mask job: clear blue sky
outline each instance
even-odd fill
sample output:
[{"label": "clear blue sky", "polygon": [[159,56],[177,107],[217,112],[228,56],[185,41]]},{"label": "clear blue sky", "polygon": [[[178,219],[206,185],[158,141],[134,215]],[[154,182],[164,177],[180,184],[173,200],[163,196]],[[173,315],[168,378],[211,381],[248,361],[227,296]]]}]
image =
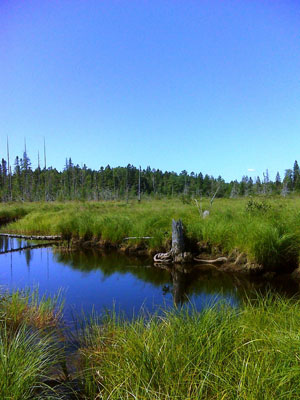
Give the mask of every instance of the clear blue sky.
[{"label": "clear blue sky", "polygon": [[247,174],[254,177],[268,168],[272,180],[277,170],[283,175],[284,170],[291,167],[295,159],[300,160],[300,2],[296,0],[235,0],[165,0],[118,0],[0,0],[0,157],[6,157],[6,136],[9,138],[11,158],[22,154],[26,136],[27,149],[33,165],[37,165],[38,149],[42,157],[44,136],[47,148],[47,163],[59,169],[63,168],[66,157],[72,157],[73,162],[97,169],[102,165],[124,166],[128,163],[179,172],[183,170],[206,173],[216,176],[220,174],[227,180],[238,179]]}]

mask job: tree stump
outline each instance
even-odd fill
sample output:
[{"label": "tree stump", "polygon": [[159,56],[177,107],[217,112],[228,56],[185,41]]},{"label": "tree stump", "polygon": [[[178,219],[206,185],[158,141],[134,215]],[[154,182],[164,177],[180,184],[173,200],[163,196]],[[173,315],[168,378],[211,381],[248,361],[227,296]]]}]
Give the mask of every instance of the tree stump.
[{"label": "tree stump", "polygon": [[182,222],[181,220],[175,221],[173,218],[172,223],[172,246],[171,250],[173,257],[174,257],[180,253],[184,253],[184,244],[183,227]]},{"label": "tree stump", "polygon": [[173,218],[172,223],[172,246],[170,251],[166,253],[159,253],[154,256],[154,263],[181,263],[188,262],[192,261],[192,257],[191,253],[184,252],[185,248],[184,237],[182,221],[181,220],[175,221]]}]

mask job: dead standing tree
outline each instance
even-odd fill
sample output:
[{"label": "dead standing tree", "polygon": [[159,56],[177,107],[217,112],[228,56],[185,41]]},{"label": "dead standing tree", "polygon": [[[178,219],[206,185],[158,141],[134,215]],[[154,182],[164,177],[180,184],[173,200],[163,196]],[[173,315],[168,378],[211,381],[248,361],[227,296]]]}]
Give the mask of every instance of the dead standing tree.
[{"label": "dead standing tree", "polygon": [[181,220],[175,221],[173,218],[172,223],[172,246],[170,251],[166,253],[159,253],[154,256],[154,263],[180,263],[189,262],[193,259],[191,253],[183,251],[185,250],[184,235],[182,222]]},{"label": "dead standing tree", "polygon": [[157,253],[153,259],[155,264],[179,264],[193,262],[193,261],[202,264],[213,264],[220,265],[225,263],[228,261],[226,257],[219,257],[215,259],[203,259],[199,257],[194,257],[191,252],[186,252],[185,249],[184,234],[182,222],[181,220],[175,221],[173,218],[172,223],[172,246],[170,251],[166,253]]}]

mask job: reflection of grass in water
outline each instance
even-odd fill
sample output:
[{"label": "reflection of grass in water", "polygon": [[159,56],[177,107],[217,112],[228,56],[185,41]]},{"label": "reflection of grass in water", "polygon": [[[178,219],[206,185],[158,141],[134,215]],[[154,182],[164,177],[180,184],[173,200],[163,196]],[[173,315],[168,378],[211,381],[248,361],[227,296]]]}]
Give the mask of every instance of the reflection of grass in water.
[{"label": "reflection of grass in water", "polygon": [[300,301],[290,301],[270,294],[264,299],[260,296],[254,301],[247,301],[241,309],[237,310],[225,305],[216,305],[199,313],[195,311],[191,313],[183,309],[168,311],[162,316],[147,319],[143,317],[131,322],[122,321],[113,316],[100,325],[98,320],[89,321],[89,326],[82,332],[80,354],[83,371],[83,387],[88,398],[95,398],[100,392],[103,399],[137,398],[142,399],[270,399],[278,398],[293,399],[300,397],[299,331]]},{"label": "reflection of grass in water", "polygon": [[[26,210],[27,216],[5,227],[7,231],[19,232],[30,234],[62,234],[65,239],[80,238],[87,240],[94,238],[116,244],[144,246],[157,251],[169,248],[171,235],[171,222],[172,218],[183,220],[188,238],[193,242],[208,242],[213,246],[218,246],[225,254],[235,249],[248,255],[249,260],[263,265],[266,269],[297,265],[300,246],[300,219],[299,206],[300,200],[296,198],[292,199],[275,198],[269,199],[267,205],[259,199],[251,202],[246,199],[223,199],[215,200],[209,217],[204,220],[200,218],[197,208],[192,204],[184,204],[177,199],[145,201],[140,204],[134,203],[125,204],[116,202],[88,203],[78,203],[74,202],[47,204],[38,203],[24,206]],[[124,238],[130,236],[138,237],[147,236],[154,237],[147,241],[137,239],[133,241],[123,242]],[[203,208],[208,208],[208,200],[204,200]],[[5,205],[0,209],[5,212]],[[9,212],[13,212],[12,205]]]}]

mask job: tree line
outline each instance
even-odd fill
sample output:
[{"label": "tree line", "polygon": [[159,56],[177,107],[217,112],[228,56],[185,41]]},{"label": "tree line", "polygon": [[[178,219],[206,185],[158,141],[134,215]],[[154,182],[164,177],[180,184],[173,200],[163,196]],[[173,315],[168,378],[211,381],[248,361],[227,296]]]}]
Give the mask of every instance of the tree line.
[{"label": "tree line", "polygon": [[112,200],[137,198],[141,196],[150,196],[154,197],[167,196],[173,197],[180,196],[184,201],[196,196],[213,196],[216,192],[216,197],[233,197],[256,195],[280,194],[284,196],[296,191],[300,192],[300,169],[296,160],[292,169],[287,169],[282,180],[278,172],[274,182],[269,177],[268,170],[263,174],[263,178],[257,177],[254,181],[251,177],[243,176],[240,182],[236,181],[227,182],[219,175],[216,179],[211,175],[193,172],[189,173],[185,170],[180,173],[164,171],[148,168],[142,169],[129,164],[125,167],[119,167],[113,168],[108,165],[95,170],[88,168],[85,164],[81,167],[73,164],[71,158],[66,159],[64,168],[61,172],[52,167],[41,168],[39,162],[37,168],[33,169],[30,159],[25,149],[22,157],[16,157],[12,167],[8,160],[2,159],[0,167],[0,201],[4,202],[13,201],[27,201],[102,200]]}]

